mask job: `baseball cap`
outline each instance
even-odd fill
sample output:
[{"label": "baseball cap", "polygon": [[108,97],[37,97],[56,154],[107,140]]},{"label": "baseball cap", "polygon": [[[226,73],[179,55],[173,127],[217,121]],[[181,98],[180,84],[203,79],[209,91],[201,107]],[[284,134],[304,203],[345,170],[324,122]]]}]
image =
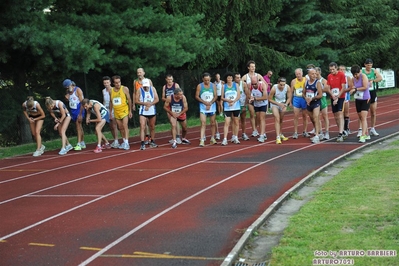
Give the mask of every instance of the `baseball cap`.
[{"label": "baseball cap", "polygon": [[373,60],[369,58],[365,60],[365,64],[373,64]]},{"label": "baseball cap", "polygon": [[70,86],[73,82],[69,79],[65,79],[63,82],[63,87],[66,88]]},{"label": "baseball cap", "polygon": [[143,79],[142,82],[142,87],[150,87],[150,83],[149,79]]}]

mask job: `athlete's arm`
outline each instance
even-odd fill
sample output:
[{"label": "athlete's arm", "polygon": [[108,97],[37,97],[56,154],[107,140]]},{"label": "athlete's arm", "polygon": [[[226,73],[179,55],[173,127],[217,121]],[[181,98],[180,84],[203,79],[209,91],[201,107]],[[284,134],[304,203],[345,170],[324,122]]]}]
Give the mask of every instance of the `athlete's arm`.
[{"label": "athlete's arm", "polygon": [[125,93],[126,97],[128,100],[129,117],[130,118],[132,118],[133,114],[132,116],[132,101],[130,95],[130,93],[128,87],[124,86],[123,87],[123,92]]}]

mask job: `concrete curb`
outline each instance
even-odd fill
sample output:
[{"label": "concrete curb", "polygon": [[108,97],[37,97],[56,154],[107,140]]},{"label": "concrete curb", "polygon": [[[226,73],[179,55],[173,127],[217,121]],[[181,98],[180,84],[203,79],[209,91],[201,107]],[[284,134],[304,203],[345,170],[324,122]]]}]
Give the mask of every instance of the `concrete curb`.
[{"label": "concrete curb", "polygon": [[298,183],[288,190],[269,206],[261,216],[250,225],[234,247],[226,257],[221,266],[231,266],[237,259],[239,255],[249,240],[252,234],[260,228],[265,222],[285,201],[289,199],[290,195],[303,187],[312,179],[321,172],[327,168],[340,161],[361,150],[369,147],[387,139],[392,138],[399,135],[399,131],[391,134],[384,137],[379,138],[373,141],[360,146],[359,147],[340,156],[328,163],[324,165],[302,179]]}]

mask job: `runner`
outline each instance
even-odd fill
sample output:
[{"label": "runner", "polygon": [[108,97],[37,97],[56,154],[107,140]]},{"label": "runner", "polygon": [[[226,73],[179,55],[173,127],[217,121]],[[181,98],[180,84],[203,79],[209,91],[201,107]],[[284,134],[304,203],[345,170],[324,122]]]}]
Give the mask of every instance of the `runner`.
[{"label": "runner", "polygon": [[[362,69],[362,73],[364,73],[367,77],[370,84],[369,86],[370,96],[370,113],[371,119],[370,117],[371,122],[370,135],[373,136],[379,136],[379,134],[375,129],[377,113],[377,96],[378,82],[379,82],[383,79],[381,75],[377,69],[373,68],[373,60],[371,59],[366,59],[364,64],[365,68],[366,69]],[[359,129],[358,135],[363,135]]]},{"label": "runner", "polygon": [[55,123],[54,130],[58,130],[60,137],[61,137],[62,147],[59,153],[59,155],[64,155],[73,148],[71,144],[70,144],[66,135],[66,131],[68,127],[71,120],[71,117],[68,110],[63,102],[59,100],[54,100],[49,97],[46,97],[45,102],[47,109],[50,113],[50,114],[53,118]]},{"label": "runner", "polygon": [[132,110],[132,101],[130,95],[129,88],[125,86],[121,85],[121,77],[115,74],[112,79],[114,86],[111,90],[110,95],[110,109],[111,111],[109,115],[114,117],[122,136],[122,142],[119,146],[119,149],[130,150],[129,139],[129,135],[128,120],[133,117]]},{"label": "runner", "polygon": [[242,135],[242,139],[246,141],[250,139],[246,133],[246,117],[248,106],[248,99],[250,98],[250,94],[246,83],[241,80],[241,76],[240,73],[235,73],[234,78],[235,76],[234,80],[237,84],[239,88],[240,92],[240,104],[241,108],[240,113],[240,120]]},{"label": "runner", "polygon": [[359,119],[359,123],[362,127],[361,130],[362,134],[359,138],[359,142],[362,143],[366,142],[366,139],[370,139],[370,137],[367,133],[368,128],[367,123],[367,117],[368,111],[370,107],[370,101],[371,97],[369,89],[370,85],[373,85],[369,81],[367,75],[362,73],[360,66],[354,65],[351,69],[353,76],[350,93],[354,95],[355,99],[356,109]]},{"label": "runner", "polygon": [[150,84],[150,80],[146,79],[142,79],[142,88],[136,91],[136,100],[135,104],[139,105],[140,127],[140,131],[141,145],[140,150],[145,150],[145,135],[146,125],[148,124],[150,132],[151,139],[149,143],[150,147],[158,147],[154,140],[155,140],[155,134],[156,112],[156,105],[159,101],[158,95],[156,89]]},{"label": "runner", "polygon": [[327,78],[327,84],[331,88],[330,91],[332,111],[338,128],[338,132],[337,142],[344,142],[344,125],[343,106],[345,98],[346,88],[346,81],[345,74],[339,71],[338,70],[338,65],[334,62],[330,62],[329,67],[330,73]]},{"label": "runner", "polygon": [[232,136],[231,141],[236,144],[239,144],[240,142],[238,139],[239,120],[240,110],[241,109],[240,102],[240,90],[236,82],[233,81],[233,73],[229,72],[225,74],[224,85],[222,89],[221,99],[223,102],[223,108],[225,117],[223,141],[222,141],[221,145],[225,146],[228,144],[227,140],[229,128],[231,120],[233,120],[232,131]]},{"label": "runner", "polygon": [[[133,81],[133,96],[132,94],[133,99],[133,103],[135,102],[135,99],[134,99],[136,95],[135,95],[138,89],[142,88],[142,80],[145,79],[145,72],[143,68],[138,68],[136,72],[138,78]],[[146,127],[146,131],[145,129],[146,134],[145,139],[145,143],[146,145],[150,143],[150,131],[147,123]],[[133,111],[135,111],[136,110],[136,106],[133,104]],[[150,81],[150,85],[153,86],[151,79],[147,79]]]},{"label": "runner", "polygon": [[215,84],[210,82],[211,78],[210,73],[203,73],[202,78],[203,82],[197,85],[196,89],[195,98],[199,102],[200,116],[201,125],[200,136],[200,142],[199,146],[204,148],[205,144],[206,117],[210,117],[211,131],[211,135],[210,144],[218,144],[214,137],[216,130],[215,131],[216,111],[216,103],[217,97],[216,88]]},{"label": "runner", "polygon": [[[174,92],[176,88],[180,88],[179,84],[175,82],[173,77],[171,74],[167,74],[165,80],[166,80],[166,84],[163,86],[162,91],[162,101],[165,103],[168,97],[174,94]],[[182,142],[180,135],[180,128],[178,123],[176,126],[176,138],[168,142],[173,143],[174,140],[178,141],[177,142],[177,144],[181,144]],[[170,114],[171,113],[167,112],[168,119],[170,122]],[[172,129],[173,131],[173,125],[171,128],[171,134],[173,135]]]},{"label": "runner", "polygon": [[339,67],[339,71],[343,72],[345,74],[346,82],[346,88],[347,92],[345,94],[345,98],[343,110],[344,120],[344,136],[345,138],[351,133],[349,127],[350,119],[349,115],[350,99],[350,92],[348,89],[348,85],[350,81],[351,78],[346,74],[346,68],[344,65],[340,65]]},{"label": "runner", "polygon": [[189,144],[191,143],[186,138],[187,131],[186,114],[188,107],[187,100],[183,93],[182,88],[176,88],[173,94],[167,97],[164,105],[164,109],[168,114],[169,119],[172,127],[172,148],[177,148],[178,143],[176,139],[177,139],[177,123],[178,121],[182,128],[182,139],[180,143]]},{"label": "runner", "polygon": [[305,99],[302,97],[305,84],[306,80],[303,76],[303,71],[300,67],[295,70],[295,74],[296,78],[291,81],[291,85],[293,97],[292,98],[292,103],[294,111],[294,133],[292,137],[293,139],[297,139],[298,137],[298,126],[299,114],[302,113],[303,123],[303,130],[304,130],[302,135],[305,137],[310,137],[309,133],[307,131],[307,118],[306,111],[307,105]]},{"label": "runner", "polygon": [[63,82],[63,87],[67,89],[65,97],[69,104],[71,119],[75,122],[77,134],[77,138],[78,142],[74,149],[75,150],[79,151],[86,148],[86,145],[84,141],[84,133],[82,123],[83,119],[85,116],[85,112],[81,105],[81,102],[84,98],[83,92],[81,88],[77,87],[75,83],[69,79],[65,79]]},{"label": "runner", "polygon": [[[108,76],[104,76],[102,80],[103,80],[104,89],[102,90],[103,96],[103,104],[107,109],[109,113],[110,114],[111,113],[110,106],[110,91],[112,90],[111,83],[111,78]],[[109,115],[110,116],[109,120],[109,124],[111,132],[111,133],[114,139],[114,141],[111,145],[112,148],[119,148],[118,131],[115,119],[114,120],[114,115]]]},{"label": "runner", "polygon": [[22,104],[23,112],[25,116],[29,122],[31,133],[36,142],[37,146],[36,150],[33,154],[34,157],[38,157],[44,153],[45,147],[42,143],[41,133],[42,127],[44,122],[45,114],[43,110],[38,102],[34,100],[33,96],[28,96],[25,102]]},{"label": "runner", "polygon": [[323,117],[324,125],[325,132],[323,134],[322,130],[323,126],[322,128],[321,119],[320,122],[320,135],[323,135],[323,140],[329,140],[330,136],[329,135],[329,126],[328,109],[327,98],[326,100],[327,93],[330,94],[326,79],[321,76],[321,68],[319,67],[315,67],[316,71],[317,77],[316,75],[317,80],[321,83],[323,92],[323,95],[321,99],[321,116]]},{"label": "runner", "polygon": [[[102,132],[103,126],[104,128],[105,123],[109,123],[109,113],[106,107],[97,100],[90,100],[86,98],[82,102],[83,108],[87,111],[86,120],[86,124],[96,123],[95,129],[97,138],[97,145],[95,149],[94,148],[94,153],[98,153],[102,152],[102,148],[110,149],[111,145],[110,144]],[[93,114],[97,117],[94,119],[90,118],[91,114]],[[101,146],[101,141],[104,140],[104,147]]]},{"label": "runner", "polygon": [[282,141],[286,141],[289,139],[283,135],[282,130],[282,125],[284,117],[286,111],[288,106],[290,105],[292,96],[292,92],[290,86],[286,84],[286,78],[279,76],[277,84],[273,85],[268,96],[268,100],[270,103],[272,113],[275,119],[276,140],[276,144],[282,144]]},{"label": "runner", "polygon": [[[249,88],[252,82],[251,80],[253,76],[254,77],[259,81],[265,82],[263,83],[266,84],[266,82],[263,77],[259,74],[255,72],[256,68],[256,66],[255,61],[251,60],[247,62],[247,65],[248,73],[243,76],[242,79],[247,85],[248,89]],[[253,130],[252,135],[254,137],[258,137],[260,132],[256,131],[260,121],[256,119],[255,112],[255,111],[252,104],[249,104],[248,106],[250,113],[250,119],[252,130]]]},{"label": "runner", "polygon": [[268,102],[267,97],[267,87],[265,83],[261,81],[255,76],[254,75],[251,79],[251,85],[249,91],[250,89],[251,96],[248,103],[252,104],[254,110],[256,115],[256,119],[259,121],[260,133],[258,140],[259,142],[264,143],[267,138],[265,131],[265,121],[267,105]]},{"label": "runner", "polygon": [[320,142],[320,136],[319,138],[320,130],[320,120],[319,122],[321,100],[322,94],[322,88],[320,82],[317,81],[316,76],[316,70],[311,68],[308,72],[309,80],[306,81],[304,90],[303,91],[303,96],[306,101],[307,105],[307,112],[314,126],[315,130],[315,136],[310,140],[315,144]]}]

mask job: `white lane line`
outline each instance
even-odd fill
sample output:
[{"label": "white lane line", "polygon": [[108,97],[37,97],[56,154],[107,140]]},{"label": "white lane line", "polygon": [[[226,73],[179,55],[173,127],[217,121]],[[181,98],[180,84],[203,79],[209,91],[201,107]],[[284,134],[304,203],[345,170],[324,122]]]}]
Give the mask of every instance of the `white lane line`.
[{"label": "white lane line", "polygon": [[45,195],[41,194],[43,195],[30,195],[26,197],[61,197],[59,198],[66,197],[100,197],[104,195],[71,195],[73,194],[69,195],[64,195],[58,194],[60,195],[51,194]]},{"label": "white lane line", "polygon": [[312,144],[314,145],[307,146],[288,152],[275,157],[247,168],[239,172],[213,184],[184,199],[169,207],[160,212],[138,226],[134,228],[114,241],[103,248],[78,265],[82,266],[86,265],[93,261],[97,258],[102,255],[113,247],[117,245],[127,238],[134,234],[136,232],[152,222],[163,215],[178,207],[184,203],[204,193],[213,188],[234,178],[257,167],[281,158],[290,154],[295,153],[308,148],[312,146],[318,144]]},{"label": "white lane line", "polygon": [[[0,237],[0,241],[4,240],[11,237],[28,230],[39,225],[56,218],[73,211],[81,208],[90,204],[118,193],[128,189],[150,181],[169,174],[201,163],[210,160],[220,157],[238,152],[239,151],[235,150],[230,152],[225,153],[206,159],[180,167],[146,179],[141,181],[122,188],[92,200],[57,214],[42,220],[31,225],[9,234],[4,236]],[[242,150],[249,149],[258,146],[263,145],[262,143],[257,145],[243,148]],[[108,172],[113,170],[116,168],[105,171],[102,172]],[[90,176],[96,175],[102,173],[97,173]],[[168,155],[160,156],[158,157],[160,158]],[[120,167],[121,168],[129,165],[125,165]],[[132,165],[136,163],[132,163]],[[22,197],[17,197],[20,198]]]}]

